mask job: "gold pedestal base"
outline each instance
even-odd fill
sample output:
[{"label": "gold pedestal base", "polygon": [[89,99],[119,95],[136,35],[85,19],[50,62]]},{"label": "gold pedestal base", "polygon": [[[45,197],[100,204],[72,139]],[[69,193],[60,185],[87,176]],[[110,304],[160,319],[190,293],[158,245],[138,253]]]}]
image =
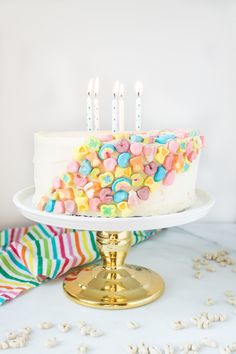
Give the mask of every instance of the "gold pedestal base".
[{"label": "gold pedestal base", "polygon": [[103,260],[103,265],[92,265],[74,270],[65,278],[63,287],[66,294],[74,301],[82,305],[98,308],[119,309],[131,308],[141,306],[153,301],[161,296],[164,290],[164,283],[161,277],[156,273],[143,267],[131,265],[122,265],[129,249],[131,241],[131,236],[130,232],[97,232],[97,245]]}]

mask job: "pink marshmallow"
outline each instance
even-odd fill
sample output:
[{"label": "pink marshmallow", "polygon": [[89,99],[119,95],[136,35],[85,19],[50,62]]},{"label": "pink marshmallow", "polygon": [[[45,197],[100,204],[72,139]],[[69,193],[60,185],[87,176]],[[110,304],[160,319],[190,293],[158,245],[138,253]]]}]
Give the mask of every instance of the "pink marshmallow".
[{"label": "pink marshmallow", "polygon": [[74,214],[76,211],[76,205],[74,201],[72,200],[66,200],[65,202],[64,200],[65,212],[68,214]]},{"label": "pink marshmallow", "polygon": [[91,210],[96,212],[99,211],[99,205],[101,204],[101,200],[99,198],[95,197],[96,198],[92,198],[89,202],[89,206]]},{"label": "pink marshmallow", "polygon": [[149,197],[150,191],[149,187],[145,186],[145,187],[140,188],[137,192],[138,197],[142,200],[147,200]]},{"label": "pink marshmallow", "polygon": [[143,151],[147,161],[150,162],[154,160],[154,157],[156,153],[157,149],[157,147],[153,145],[149,144],[145,145],[144,144]]},{"label": "pink marshmallow", "polygon": [[193,148],[193,146],[192,141],[189,141],[186,146],[186,153],[187,155],[190,154]]},{"label": "pink marshmallow", "polygon": [[76,173],[78,170],[80,166],[78,162],[76,161],[71,161],[67,166],[67,171],[71,172],[72,173]]},{"label": "pink marshmallow", "polygon": [[198,154],[194,151],[191,152],[191,153],[187,155],[188,160],[192,162],[192,161],[196,159],[197,155]]},{"label": "pink marshmallow", "polygon": [[129,150],[130,144],[128,140],[126,139],[122,139],[116,143],[115,146],[116,150],[120,153],[127,152]]},{"label": "pink marshmallow", "polygon": [[164,180],[163,179],[163,184],[167,186],[168,186],[172,184],[173,184],[175,177],[175,172],[176,171],[172,170],[168,172]]},{"label": "pink marshmallow", "polygon": [[171,154],[169,154],[166,158],[163,165],[167,171],[171,170],[174,158],[175,157]]},{"label": "pink marshmallow", "polygon": [[157,169],[157,164],[153,161],[151,162],[147,165],[144,167],[144,171],[148,176],[152,176],[156,173]]},{"label": "pink marshmallow", "polygon": [[115,158],[110,157],[110,158],[105,159],[103,162],[104,166],[106,171],[113,171],[115,168],[117,164],[117,162]]},{"label": "pink marshmallow", "polygon": [[106,142],[110,141],[114,139],[113,135],[109,134],[102,134],[97,137],[101,140],[99,141]]},{"label": "pink marshmallow", "polygon": [[140,155],[142,153],[143,145],[141,143],[135,142],[130,145],[130,150],[133,155]]},{"label": "pink marshmallow", "polygon": [[63,182],[61,178],[59,177],[54,177],[52,183],[52,187],[56,189],[59,188],[63,188]]},{"label": "pink marshmallow", "polygon": [[74,178],[74,182],[77,187],[81,189],[87,184],[88,180],[89,179],[85,176],[86,177],[81,177],[75,176]]},{"label": "pink marshmallow", "polygon": [[111,203],[113,200],[113,193],[112,189],[107,187],[108,188],[104,188],[100,191],[99,195],[100,199],[102,202],[103,203]]},{"label": "pink marshmallow", "polygon": [[205,147],[205,136],[201,135],[200,137],[202,144],[203,147]]},{"label": "pink marshmallow", "polygon": [[58,214],[62,214],[66,212],[65,211],[64,202],[62,201],[57,201],[55,202],[54,211],[53,209],[54,213]]},{"label": "pink marshmallow", "polygon": [[140,200],[135,191],[131,190],[129,193],[128,201],[128,205],[131,206],[137,206],[140,202]]},{"label": "pink marshmallow", "polygon": [[169,151],[174,154],[176,153],[179,147],[179,143],[177,141],[173,140],[171,140],[170,142],[169,140],[168,147]]}]

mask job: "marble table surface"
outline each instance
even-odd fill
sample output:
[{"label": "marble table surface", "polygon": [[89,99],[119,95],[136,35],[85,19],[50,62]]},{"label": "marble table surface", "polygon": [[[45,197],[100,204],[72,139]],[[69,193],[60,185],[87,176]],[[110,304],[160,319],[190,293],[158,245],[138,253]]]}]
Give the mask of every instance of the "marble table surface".
[{"label": "marble table surface", "polygon": [[[62,290],[62,280],[51,281],[27,293],[10,303],[0,307],[0,341],[4,333],[11,330],[17,330],[27,325],[34,328],[31,338],[27,346],[21,349],[10,349],[11,353],[27,354],[52,352],[57,354],[76,353],[76,349],[79,344],[83,343],[89,347],[89,353],[114,354],[125,353],[127,344],[144,342],[150,345],[156,345],[162,347],[166,344],[174,344],[176,347],[181,344],[200,341],[204,336],[214,339],[221,345],[226,345],[236,341],[236,307],[227,303],[224,293],[228,289],[236,292],[236,273],[232,272],[232,267],[221,267],[216,264],[216,272],[203,271],[203,279],[194,279],[191,259],[208,251],[228,249],[232,258],[236,260],[236,224],[215,224],[193,223],[185,226],[162,230],[159,235],[132,249],[128,256],[128,263],[139,264],[159,272],[165,280],[166,288],[164,295],[158,300],[148,305],[135,309],[114,311],[93,309],[80,306],[72,302],[65,297]],[[208,329],[199,329],[193,326],[190,321],[191,317],[203,311],[211,313],[223,313],[228,317],[225,322],[215,323]],[[86,337],[81,336],[75,324],[78,320],[83,320],[101,329],[105,332],[104,336],[98,338]],[[69,333],[60,333],[56,326],[48,330],[39,330],[36,324],[47,320],[58,323],[66,321],[74,325]],[[44,345],[45,340],[55,335],[60,342],[55,348],[46,349]],[[172,323],[176,320],[185,320],[188,324],[188,328],[181,330],[172,330]],[[127,328],[127,320],[137,321],[141,327],[135,330]],[[203,348],[199,353],[219,353],[217,348]],[[215,306],[206,306],[204,302],[209,297],[215,299]],[[177,349],[174,353],[181,353]]]}]

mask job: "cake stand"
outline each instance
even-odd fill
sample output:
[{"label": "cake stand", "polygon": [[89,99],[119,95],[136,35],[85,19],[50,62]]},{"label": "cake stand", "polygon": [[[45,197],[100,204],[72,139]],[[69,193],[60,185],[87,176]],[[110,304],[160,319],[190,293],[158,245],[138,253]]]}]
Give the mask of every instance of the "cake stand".
[{"label": "cake stand", "polygon": [[195,221],[205,216],[214,204],[213,198],[207,193],[199,189],[196,190],[196,201],[192,207],[182,212],[165,215],[143,217],[111,218],[59,215],[40,211],[32,206],[32,199],[34,192],[34,187],[28,187],[16,193],[13,199],[16,206],[25,217],[33,221],[64,228],[69,228],[81,230],[89,230],[96,231],[96,240],[98,249],[102,259],[102,265],[94,264],[78,268],[71,271],[64,279],[63,287],[66,294],[74,301],[82,305],[98,308],[117,309],[131,308],[144,305],[153,301],[161,296],[165,287],[164,282],[160,275],[153,271],[141,266],[123,264],[129,250],[131,243],[131,231],[157,229],[181,225]]}]

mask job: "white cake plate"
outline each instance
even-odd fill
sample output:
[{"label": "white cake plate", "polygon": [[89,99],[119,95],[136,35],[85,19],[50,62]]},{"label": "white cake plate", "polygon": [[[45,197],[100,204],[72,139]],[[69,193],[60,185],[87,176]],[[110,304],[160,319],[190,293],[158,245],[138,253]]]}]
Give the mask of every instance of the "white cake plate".
[{"label": "white cake plate", "polygon": [[214,204],[214,199],[206,192],[200,189],[196,189],[196,199],[194,205],[186,210],[177,213],[162,215],[139,217],[115,218],[94,217],[82,216],[71,216],[62,214],[62,215],[39,211],[39,210],[32,206],[32,200],[34,193],[34,187],[28,187],[15,194],[13,200],[16,206],[25,217],[33,221],[54,226],[84,230],[101,231],[126,231],[143,230],[158,229],[186,224],[197,220],[205,216]]},{"label": "white cake plate", "polygon": [[153,301],[161,296],[164,291],[165,286],[163,280],[159,274],[141,266],[129,265],[123,264],[131,243],[131,231],[157,229],[181,225],[195,221],[205,216],[214,204],[213,198],[207,193],[199,189],[196,190],[196,201],[192,207],[182,212],[165,215],[143,217],[111,218],[58,215],[46,212],[41,212],[32,206],[32,199],[34,192],[34,188],[30,187],[17,192],[13,199],[16,206],[25,217],[33,221],[60,227],[82,230],[90,230],[97,231],[97,236],[96,241],[103,263],[102,265],[93,264],[82,268],[80,267],[74,270],[65,278],[63,286],[65,292],[69,298],[78,303],[86,306],[107,309],[120,309],[131,308],[144,305]]}]

